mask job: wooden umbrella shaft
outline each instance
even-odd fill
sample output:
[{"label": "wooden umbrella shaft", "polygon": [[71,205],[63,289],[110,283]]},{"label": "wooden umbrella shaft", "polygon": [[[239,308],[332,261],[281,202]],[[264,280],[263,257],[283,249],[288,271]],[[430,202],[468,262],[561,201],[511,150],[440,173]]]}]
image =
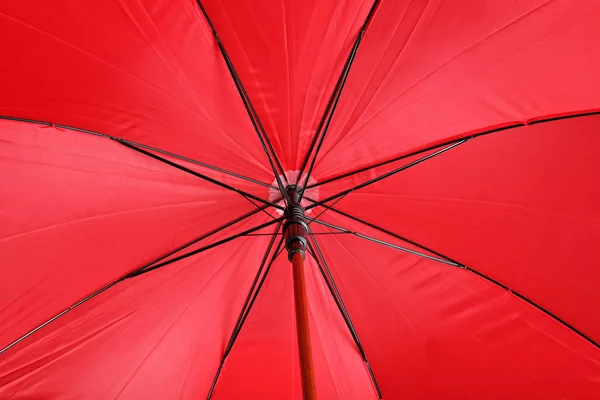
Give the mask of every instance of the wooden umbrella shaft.
[{"label": "wooden umbrella shaft", "polygon": [[309,321],[306,296],[306,289],[304,275],[304,262],[302,253],[297,252],[292,255],[292,262],[294,289],[296,323],[301,372],[303,400],[316,400],[316,393],[310,335]]},{"label": "wooden umbrella shaft", "polygon": [[316,400],[316,393],[311,344],[304,269],[304,260],[307,244],[308,227],[303,208],[300,203],[298,188],[294,185],[289,185],[287,191],[289,201],[286,208],[286,222],[284,226],[285,246],[288,251],[288,258],[292,264],[295,311],[302,386],[303,400]]}]

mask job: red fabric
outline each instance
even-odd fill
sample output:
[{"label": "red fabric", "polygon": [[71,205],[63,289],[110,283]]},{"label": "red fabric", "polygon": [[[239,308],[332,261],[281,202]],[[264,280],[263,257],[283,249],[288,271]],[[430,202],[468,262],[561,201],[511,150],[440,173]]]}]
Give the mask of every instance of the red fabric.
[{"label": "red fabric", "polygon": [[203,2],[244,84],[277,154],[286,169],[300,169],[303,160],[349,52],[371,6],[372,1],[358,0],[325,1],[319,0],[270,0],[264,1],[242,0],[225,2],[211,0]]},{"label": "red fabric", "polygon": [[[542,305],[596,340],[600,342],[600,321],[595,317],[600,306],[598,292],[600,273],[595,267],[600,256],[600,250],[596,244],[600,239],[600,209],[598,205],[600,190],[594,183],[600,170],[600,159],[596,152],[600,142],[600,116],[589,116],[521,127],[476,138],[458,147],[389,178],[354,192],[340,201],[335,207],[404,236],[482,272]],[[322,196],[328,196],[359,181],[348,178],[321,187]]]},{"label": "red fabric", "polygon": [[[294,321],[294,305],[291,266],[284,255],[277,259],[261,293],[248,319],[247,326],[243,329],[231,355],[225,365],[222,378],[215,392],[215,399],[259,398],[288,399],[301,399],[301,386],[296,335]],[[346,398],[375,399],[375,395],[359,353],[313,260],[307,257],[305,264],[311,335],[318,398],[329,398],[342,399]],[[250,369],[248,360],[254,360]]]},{"label": "red fabric", "polygon": [[[600,192],[598,188],[600,116],[577,116],[600,108],[600,4],[595,0],[437,1],[382,0],[363,38],[310,179],[318,182],[443,142],[498,128],[560,115],[572,117],[500,131],[475,138],[447,152],[344,197],[335,207],[429,247],[507,286],[508,290],[467,270],[415,256],[320,225],[311,224],[367,354],[384,399],[595,399],[600,392],[600,357],[599,292]],[[271,202],[275,178],[211,30],[195,0],[134,0],[25,2],[13,0],[0,2],[0,116],[49,122],[121,138],[192,159],[153,153]],[[0,132],[0,350],[100,288],[162,255],[257,208],[241,195],[150,158],[105,137],[54,126],[1,119]],[[51,322],[0,355],[0,399],[205,399],[251,284],[276,225],[120,283]],[[254,105],[287,176],[297,176],[346,58],[373,3],[369,1],[203,0],[204,5]],[[301,399],[290,265],[285,250],[276,260],[216,383],[213,399]],[[377,399],[361,355],[310,254],[304,262],[318,399]],[[310,194],[320,200],[418,159],[434,150],[320,186]],[[419,248],[319,206],[308,215],[415,251]],[[271,207],[181,252],[178,256],[282,215]],[[259,184],[196,164],[193,159],[256,180]],[[522,295],[578,330],[581,335],[515,294]]]},{"label": "red fabric", "polygon": [[[74,398],[151,398],[160,399],[205,397],[217,368],[228,335],[231,331],[257,267],[255,260],[260,259],[268,241],[266,237],[249,238],[214,249],[197,258],[189,258],[135,279],[125,281],[65,315],[39,332],[35,340],[23,342],[19,350],[4,355],[0,373],[3,397]],[[242,251],[235,251],[238,244],[243,246]],[[226,290],[227,298],[222,297]]]},{"label": "red fabric", "polygon": [[594,0],[573,1],[565,0],[526,0],[507,3],[493,0],[427,1],[382,1],[359,50],[317,164],[316,175],[323,176],[344,172],[348,165],[370,165],[433,142],[496,125],[528,120],[539,116],[599,108],[598,92],[600,88],[597,72],[600,59],[598,48],[600,17],[600,3]]},{"label": "red fabric", "polygon": [[0,91],[11,94],[0,97],[0,115],[35,119],[87,129],[135,141],[193,158],[239,173],[253,173],[255,177],[271,182],[270,170],[264,154],[227,69],[216,47],[212,35],[195,4],[188,0],[165,1],[87,2],[61,0],[54,3],[40,2],[34,6],[16,0],[0,3],[0,46],[4,55],[1,70]]},{"label": "red fabric", "polygon": [[[349,235],[321,236],[320,242],[370,360],[381,387],[384,398],[436,399],[445,398],[499,399],[504,398],[542,398],[547,399],[586,398],[598,391],[597,379],[600,373],[600,356],[598,350],[575,334],[508,292],[467,271],[402,253]],[[376,232],[359,224],[329,215],[328,220],[374,236]],[[349,398],[370,398],[354,395]]]},{"label": "red fabric", "polygon": [[103,138],[31,124],[0,121],[0,177],[4,185],[1,198],[2,222],[0,229],[0,249],[3,271],[11,279],[3,279],[0,288],[0,325],[0,341],[2,347],[102,286],[178,246],[251,210],[255,207],[235,193],[220,188],[144,156]]}]

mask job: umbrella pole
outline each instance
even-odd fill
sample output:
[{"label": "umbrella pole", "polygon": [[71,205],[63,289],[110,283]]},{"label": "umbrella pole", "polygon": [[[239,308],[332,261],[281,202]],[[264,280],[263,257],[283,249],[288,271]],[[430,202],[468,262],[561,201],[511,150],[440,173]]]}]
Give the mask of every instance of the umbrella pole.
[{"label": "umbrella pole", "polygon": [[285,244],[288,254],[288,258],[292,265],[295,312],[302,385],[303,400],[316,400],[316,393],[311,344],[304,269],[304,261],[307,244],[308,227],[303,208],[300,204],[299,194],[296,185],[290,185],[286,190],[290,200],[285,211],[286,221],[284,226]]},{"label": "umbrella pole", "polygon": [[316,394],[312,356],[312,350],[310,336],[309,322],[307,306],[305,281],[304,276],[304,260],[301,252],[295,252],[292,257],[293,280],[294,290],[295,309],[297,333],[301,372],[303,400],[316,400]]}]

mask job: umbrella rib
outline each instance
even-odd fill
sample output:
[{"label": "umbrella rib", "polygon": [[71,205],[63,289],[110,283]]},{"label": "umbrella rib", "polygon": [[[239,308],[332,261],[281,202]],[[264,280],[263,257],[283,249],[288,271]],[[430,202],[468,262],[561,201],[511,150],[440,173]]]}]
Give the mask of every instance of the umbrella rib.
[{"label": "umbrella rib", "polygon": [[346,233],[379,244],[417,256],[453,266],[458,267],[465,267],[460,264],[443,258],[439,258],[404,247],[379,239],[357,232],[329,223],[312,218],[306,217],[312,222],[338,230],[342,233]]},{"label": "umbrella rib", "polygon": [[145,269],[136,271],[128,275],[125,279],[133,278],[147,273],[156,270],[173,263],[195,255],[214,248],[218,246],[229,242],[233,240],[269,226],[282,221],[283,217],[272,220],[241,232],[227,237],[211,244],[162,262],[158,264],[155,264]]},{"label": "umbrella rib", "polygon": [[[126,140],[89,131],[85,132],[105,137],[133,150],[166,164],[219,186],[225,189],[236,192],[254,205],[260,210],[266,213],[273,218],[269,213],[259,207],[252,199],[256,200],[264,204],[283,210],[283,208],[275,203],[272,203],[252,194],[224,183],[174,162],[157,155],[146,150],[143,148],[154,149],[150,147],[143,145],[140,146]],[[69,127],[61,125],[54,125],[57,127],[71,129],[77,131],[84,132],[81,129]],[[161,153],[169,153],[161,151]]]},{"label": "umbrella rib", "polygon": [[[351,232],[349,231],[341,231],[337,232],[320,232],[312,233],[315,235],[336,235],[351,234]],[[244,235],[246,236],[271,236],[274,234],[268,233],[251,233],[249,234]],[[279,236],[283,235],[282,233],[278,233]],[[321,221],[317,221],[315,222],[319,222]]]},{"label": "umbrella rib", "polygon": [[263,199],[250,193],[246,192],[224,183],[181,165],[157,155],[138,147],[114,138],[114,140],[122,145],[147,156],[166,164],[176,168],[207,181],[226,189],[236,192],[245,198],[249,198],[284,211],[283,207]]},{"label": "umbrella rib", "polygon": [[596,115],[600,115],[600,111],[586,111],[555,117],[544,118],[523,123],[518,123],[483,131],[478,133],[432,145],[425,148],[407,153],[393,158],[389,160],[380,162],[364,167],[336,176],[322,180],[316,183],[306,186],[307,189],[320,186],[329,183],[382,166],[389,164],[417,155],[446,146],[456,143],[465,139],[470,139],[516,128],[525,127],[525,126],[557,121],[559,120],[583,117]]},{"label": "umbrella rib", "polygon": [[[497,280],[471,267],[465,265],[455,260],[414,241],[369,222],[337,209],[331,207],[330,210],[358,222],[391,236],[411,244],[440,257],[448,261],[443,263],[463,269],[478,276],[516,296],[561,324],[588,342],[596,348],[600,349],[600,344],[590,337],[563,319],[534,301]],[[314,221],[318,223],[323,221]]]},{"label": "umbrella rib", "polygon": [[114,139],[118,141],[128,143],[132,145],[175,158],[201,166],[228,175],[269,188],[278,189],[277,187],[261,181],[206,163],[164,150],[136,142],[121,138],[115,137],[89,130],[61,124],[54,124],[49,122],[15,117],[5,116],[0,115],[0,119],[5,120],[44,125],[44,126],[53,127],[84,133],[109,139]]},{"label": "umbrella rib", "polygon": [[213,24],[200,0],[195,0],[206,21],[210,28],[219,48],[228,69],[234,81],[236,87],[255,130],[272,169],[280,191],[283,198],[289,203],[289,199],[277,168],[281,171],[281,174],[286,182],[289,183],[284,170],[275,152],[248,94],[247,93],[235,68]]},{"label": "umbrella rib", "polygon": [[[247,198],[245,199],[252,203],[255,207],[264,213],[272,219],[274,220],[277,218],[274,216],[270,213],[266,211],[266,207],[261,206],[254,202],[252,199],[245,196],[243,197]],[[279,200],[278,200],[274,203],[276,204]]]},{"label": "umbrella rib", "polygon": [[[346,307],[325,259],[313,233],[309,227],[309,232],[313,241],[315,246],[313,247],[308,240],[308,246],[309,252],[314,259],[318,266],[322,276],[328,288],[330,293],[334,300],[342,316],[347,327],[357,346],[365,364],[374,388],[379,399],[382,399],[382,395],[368,359],[351,319],[348,311]],[[316,248],[319,257],[315,254],[314,248]]]},{"label": "umbrella rib", "polygon": [[277,228],[271,239],[250,289],[229,340],[214,378],[208,394],[207,399],[210,400],[212,396],[226,360],[231,351],[236,340],[245,322],[268,275],[272,265],[275,260],[284,248],[282,245],[284,238],[281,238],[265,271],[255,292],[254,290],[265,264],[269,254],[272,248],[278,232],[281,227],[281,223]]},{"label": "umbrella rib", "polygon": [[310,156],[319,137],[322,128],[328,115],[329,115],[332,105],[336,97],[336,95],[339,90],[341,82],[343,78],[348,67],[348,64],[356,46],[356,41],[355,43],[349,57],[347,58],[343,67],[340,75],[326,106],[326,107],[318,125],[308,150],[305,156],[301,167],[298,174],[296,181],[296,185],[301,184],[300,179],[305,169],[309,162]]},{"label": "umbrella rib", "polygon": [[[424,250],[448,261],[450,265],[454,265],[460,267],[464,267],[462,264],[438,252],[397,234],[386,229],[378,226],[334,207],[328,207],[331,211],[379,231],[400,240],[418,247]],[[306,199],[316,204],[316,201],[307,197]],[[322,224],[328,224],[323,221],[317,221]]]},{"label": "umbrella rib", "polygon": [[340,98],[351,68],[356,56],[359,46],[381,0],[375,0],[372,5],[354,43],[353,47],[347,59],[341,72],[333,92],[329,100],[323,115],[320,121],[299,173],[297,180],[298,184],[305,169],[311,154],[319,136],[320,138],[311,163],[306,175],[305,182],[301,187],[303,188],[299,195],[301,200],[305,189],[308,184],[309,179],[316,162],[318,153],[322,145]]},{"label": "umbrella rib", "polygon": [[[330,110],[326,110],[326,114],[324,114],[316,133],[306,158],[308,160],[316,139],[320,136],[316,149],[305,178],[304,183],[301,187],[303,188],[307,185],[316,162],[318,154],[321,148],[332,119],[336,109],[348,76],[350,71],[351,66],[355,58],[358,47],[363,37],[363,33],[361,30],[353,47],[347,62],[340,76],[341,80],[337,89],[332,95],[333,103],[331,106]],[[305,165],[304,165],[298,176],[299,181],[304,171]],[[304,189],[300,193],[300,200],[301,200]],[[326,121],[323,126],[321,122],[325,121],[326,116]]]},{"label": "umbrella rib", "polygon": [[306,210],[313,208],[346,195],[353,191],[358,190],[387,178],[412,167],[437,156],[465,143],[471,139],[463,139],[459,141],[421,158],[403,166],[388,172],[380,176],[367,181],[321,200],[318,201],[306,207]]},{"label": "umbrella rib", "polygon": [[[3,353],[62,316],[117,284],[131,277],[131,275],[144,270],[149,267],[186,248],[223,230],[252,216],[261,211],[260,209],[256,209],[222,225],[184,244],[141,266],[113,281],[85,297],[54,316],[23,335],[0,350],[0,354]],[[263,206],[262,210],[269,206]]]},{"label": "umbrella rib", "polygon": [[[320,205],[325,209],[322,211],[309,222],[309,226],[311,222],[319,222],[313,220],[318,220],[319,218],[320,217],[332,207],[344,198],[348,193],[345,194],[339,197],[332,203],[328,205]],[[310,199],[311,201],[315,202],[317,202],[311,199]]]},{"label": "umbrella rib", "polygon": [[[281,222],[272,235],[271,233],[271,239],[262,260],[254,280],[252,284],[246,299],[243,305],[231,336],[224,353],[224,359],[229,354],[239,331],[252,295],[253,294],[267,260],[275,241],[282,226]],[[277,255],[283,241],[281,239],[275,250],[274,255]]]}]

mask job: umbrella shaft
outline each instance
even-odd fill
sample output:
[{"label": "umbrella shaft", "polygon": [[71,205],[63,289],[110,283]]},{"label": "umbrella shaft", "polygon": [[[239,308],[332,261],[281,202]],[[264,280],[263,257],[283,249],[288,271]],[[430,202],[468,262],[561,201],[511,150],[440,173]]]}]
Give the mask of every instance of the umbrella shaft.
[{"label": "umbrella shaft", "polygon": [[316,400],[316,394],[310,335],[308,312],[307,308],[303,256],[298,252],[293,254],[292,260],[296,323],[300,361],[302,385],[303,400]]}]

